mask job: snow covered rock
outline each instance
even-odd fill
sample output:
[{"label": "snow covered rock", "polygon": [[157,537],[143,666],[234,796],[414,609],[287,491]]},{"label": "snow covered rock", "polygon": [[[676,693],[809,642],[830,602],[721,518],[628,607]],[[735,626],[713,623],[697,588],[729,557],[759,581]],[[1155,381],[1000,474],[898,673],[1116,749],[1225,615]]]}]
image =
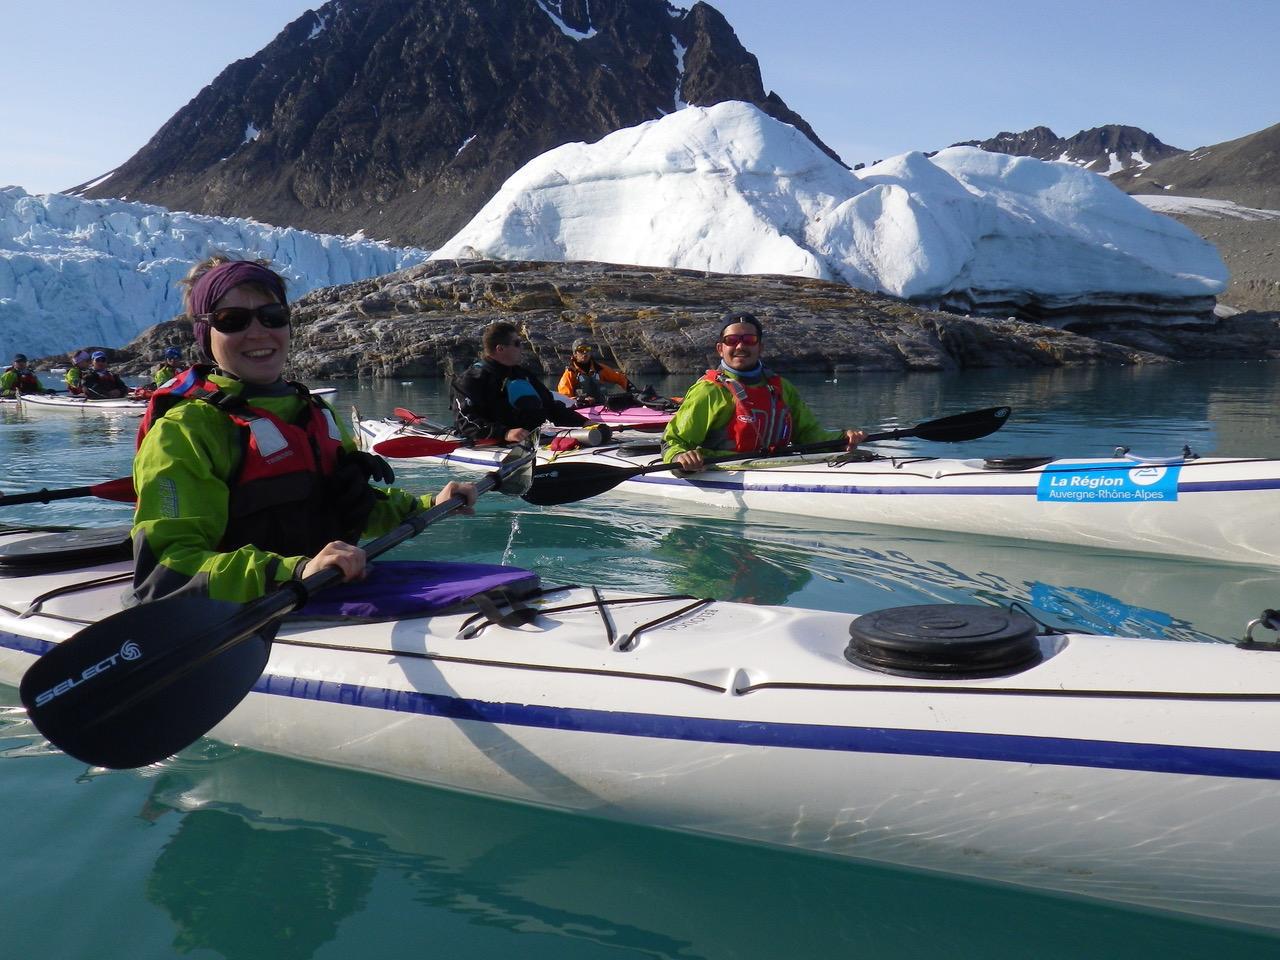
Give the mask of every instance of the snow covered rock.
[{"label": "snow covered rock", "polygon": [[213,250],[269,259],[288,280],[291,299],[317,287],[349,282],[402,269],[425,260],[427,251],[267,225],[251,221],[172,212],[152,205],[112,200],[89,201],[61,194],[29,195],[19,187],[0,188],[0,359],[7,360],[16,350],[32,355],[53,354],[86,344],[121,346],[145,328],[181,313],[181,290],[176,284],[192,264]]},{"label": "snow covered rock", "polygon": [[693,108],[611,134],[593,144],[568,144],[539,156],[513,175],[468,225],[434,253],[435,258],[590,260],[735,273],[776,273],[836,280],[929,306],[1023,317],[1064,325],[1081,320],[1205,318],[1228,276],[1215,248],[1172,219],[1153,213],[1097,175],[1069,166],[957,147],[932,156],[908,153],[855,173],[832,161],[799,132],[747,104],[732,102]]}]

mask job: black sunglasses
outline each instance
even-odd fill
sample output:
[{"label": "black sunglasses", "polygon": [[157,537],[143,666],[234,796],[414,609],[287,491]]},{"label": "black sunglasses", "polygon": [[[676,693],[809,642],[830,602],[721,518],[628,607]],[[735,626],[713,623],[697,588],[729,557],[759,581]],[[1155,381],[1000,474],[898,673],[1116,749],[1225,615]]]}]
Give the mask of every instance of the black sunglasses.
[{"label": "black sunglasses", "polygon": [[237,333],[246,330],[255,316],[263,328],[276,329],[288,326],[291,318],[290,308],[285,304],[271,303],[256,308],[230,307],[221,308],[206,314],[197,315],[196,319],[207,321],[213,329],[225,334]]}]

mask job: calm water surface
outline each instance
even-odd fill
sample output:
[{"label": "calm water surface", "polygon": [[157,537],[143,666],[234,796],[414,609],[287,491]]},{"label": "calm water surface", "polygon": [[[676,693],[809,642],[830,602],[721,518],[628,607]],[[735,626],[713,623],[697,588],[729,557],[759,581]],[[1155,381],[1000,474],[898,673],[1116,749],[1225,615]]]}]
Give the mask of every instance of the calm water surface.
[{"label": "calm water surface", "polygon": [[[0,687],[0,846],[9,867],[10,893],[0,898],[0,957],[215,958],[397,957],[419,952],[471,957],[866,957],[1275,957],[1280,938],[1124,908],[601,822],[284,761],[204,742],[177,759],[140,772],[103,774],[46,749],[25,723],[13,690]],[[1280,602],[1274,571],[1114,555],[785,517],[709,514],[609,495],[567,509],[543,510],[490,494],[473,520],[445,520],[395,555],[502,561],[536,569],[547,579],[847,611],[934,601],[1022,602],[1045,620],[1088,629],[1207,643],[1236,638],[1249,617]],[[1011,454],[1108,455],[1121,444],[1140,454],[1279,455],[1277,368],[1261,364],[1215,364],[1163,369],[848,376],[798,379],[815,409],[831,425],[896,426],[1007,402],[1016,415],[1000,433],[966,445],[898,445],[946,456]],[[75,486],[127,475],[136,419],[0,412],[3,490]],[[338,405],[373,417],[402,406],[443,418],[445,406],[439,383],[339,385]],[[87,499],[6,510],[3,522],[127,523],[127,507]],[[401,486],[433,490],[449,476],[442,469],[397,464]],[[673,379],[654,386],[678,393],[688,384]]]}]

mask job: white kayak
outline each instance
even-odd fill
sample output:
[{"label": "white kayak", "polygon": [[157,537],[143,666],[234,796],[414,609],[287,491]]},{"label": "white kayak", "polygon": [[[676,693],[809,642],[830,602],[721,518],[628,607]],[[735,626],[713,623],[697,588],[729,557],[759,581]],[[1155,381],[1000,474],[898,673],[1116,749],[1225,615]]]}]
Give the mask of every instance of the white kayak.
[{"label": "white kayak", "polygon": [[[92,413],[114,415],[130,414],[141,415],[146,409],[148,400],[135,398],[103,399],[92,399],[64,394],[25,394],[20,397],[24,410],[65,412],[85,414]],[[310,391],[313,396],[332,397],[336,392],[336,388],[318,388]]]},{"label": "white kayak", "polygon": [[[615,492],[734,510],[763,510],[835,520],[1001,537],[1227,563],[1279,566],[1276,531],[1280,529],[1280,459],[1171,457],[951,459],[866,454],[868,460],[825,454],[736,461],[693,475],[662,471],[628,478],[616,485]],[[546,453],[539,463],[583,463],[623,471],[661,462],[656,440]],[[503,447],[463,446],[441,456],[422,459],[489,471],[506,451]],[[401,434],[447,437],[393,420],[362,420],[356,426],[365,447]]]},{"label": "white kayak", "polygon": [[[543,585],[525,622],[506,626],[470,611],[385,622],[294,620],[282,627],[255,689],[210,735],[226,743],[339,767],[596,816],[1074,893],[1280,929],[1280,829],[1280,650],[1054,633],[996,607],[933,605],[865,616]],[[117,561],[62,572],[26,568],[0,580],[0,682],[14,686],[37,657],[88,624],[116,612],[130,563]]]},{"label": "white kayak", "polygon": [[54,411],[62,413],[124,415],[130,414],[141,415],[145,410],[148,403],[144,400],[128,398],[110,399],[90,399],[80,396],[72,396],[65,394],[25,394],[20,397],[23,411],[30,412]]}]

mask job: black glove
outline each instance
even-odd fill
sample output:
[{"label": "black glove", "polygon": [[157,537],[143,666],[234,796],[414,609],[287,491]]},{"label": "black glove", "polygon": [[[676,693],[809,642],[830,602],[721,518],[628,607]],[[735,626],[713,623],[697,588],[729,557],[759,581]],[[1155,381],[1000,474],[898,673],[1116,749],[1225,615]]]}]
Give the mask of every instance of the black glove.
[{"label": "black glove", "polygon": [[394,479],[394,474],[388,463],[380,457],[360,451],[350,452],[345,450],[339,454],[336,468],[326,481],[327,498],[338,518],[344,540],[356,542],[378,500],[386,495],[370,486],[370,479],[388,483]]},{"label": "black glove", "polygon": [[339,456],[339,468],[349,468],[354,469],[354,465],[358,465],[363,472],[366,482],[373,482],[389,484],[395,481],[395,474],[388,461],[380,456],[362,451],[344,451]]}]

